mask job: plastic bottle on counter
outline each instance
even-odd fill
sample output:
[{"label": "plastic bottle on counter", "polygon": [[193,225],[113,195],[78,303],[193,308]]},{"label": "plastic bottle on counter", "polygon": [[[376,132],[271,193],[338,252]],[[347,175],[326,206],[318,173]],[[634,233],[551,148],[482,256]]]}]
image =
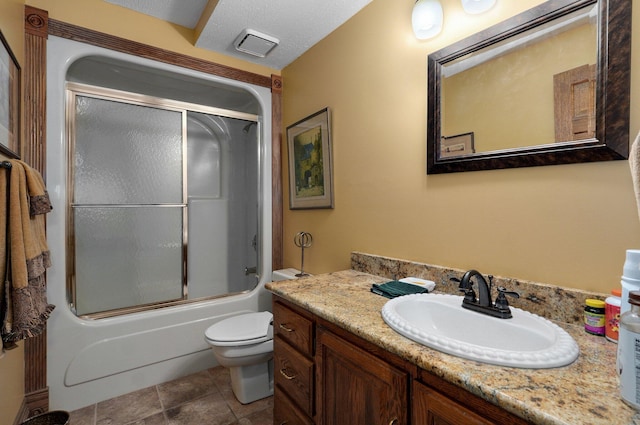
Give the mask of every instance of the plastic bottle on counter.
[{"label": "plastic bottle on counter", "polygon": [[630,306],[628,302],[629,292],[634,291],[640,291],[640,249],[627,249],[625,261],[623,268],[623,274],[621,280],[622,293],[621,302],[621,314],[622,314],[629,310]]},{"label": "plastic bottle on counter", "polygon": [[628,404],[637,409],[640,409],[640,374],[636,372],[640,367],[640,291],[631,291],[628,300],[630,306],[630,310],[622,314],[620,320],[619,339],[617,357],[617,369],[619,376],[621,398]]},{"label": "plastic bottle on counter", "polygon": [[608,340],[617,343],[619,335],[619,324],[621,305],[621,289],[613,289],[610,296],[605,299],[605,335]]},{"label": "plastic bottle on counter", "polygon": [[586,299],[585,303],[584,316],[585,331],[594,335],[605,336],[605,301],[594,299]]}]

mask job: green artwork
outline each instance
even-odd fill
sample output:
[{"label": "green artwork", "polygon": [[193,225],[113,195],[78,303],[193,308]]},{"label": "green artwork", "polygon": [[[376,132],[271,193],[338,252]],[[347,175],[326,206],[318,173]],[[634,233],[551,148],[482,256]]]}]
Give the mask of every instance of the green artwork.
[{"label": "green artwork", "polygon": [[308,197],[323,196],[325,192],[324,183],[322,142],[322,130],[320,125],[299,134],[294,137],[294,153],[296,197]]}]

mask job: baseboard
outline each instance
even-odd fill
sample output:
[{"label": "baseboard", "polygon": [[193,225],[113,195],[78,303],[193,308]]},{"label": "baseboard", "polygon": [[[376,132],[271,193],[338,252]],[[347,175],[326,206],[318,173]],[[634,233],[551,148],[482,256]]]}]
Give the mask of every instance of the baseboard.
[{"label": "baseboard", "polygon": [[49,401],[49,390],[47,386],[46,388],[26,394],[25,395],[21,406],[14,422],[14,425],[19,425],[27,419],[36,415],[44,413],[48,411]]},{"label": "baseboard", "polygon": [[14,425],[19,425],[26,420],[29,416],[29,412],[26,403],[26,398],[23,398],[23,400],[20,409],[19,409],[14,421]]}]

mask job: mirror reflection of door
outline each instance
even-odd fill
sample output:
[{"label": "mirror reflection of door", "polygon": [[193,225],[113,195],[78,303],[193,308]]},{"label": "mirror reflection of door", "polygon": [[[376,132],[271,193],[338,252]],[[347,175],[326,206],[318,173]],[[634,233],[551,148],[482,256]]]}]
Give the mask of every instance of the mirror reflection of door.
[{"label": "mirror reflection of door", "polygon": [[596,65],[585,65],[554,75],[555,141],[560,142],[590,139],[595,137],[595,87]]},{"label": "mirror reflection of door", "polygon": [[[554,75],[590,64],[596,64],[598,57],[598,9],[596,4],[591,3],[540,25],[532,27],[489,45],[484,44],[477,50],[469,48],[460,53],[448,54],[455,58],[444,62],[441,69],[441,90],[440,111],[441,135],[445,137],[474,131],[476,152],[483,154],[490,152],[524,148],[530,149],[536,146],[556,143],[581,142],[589,137],[583,134],[579,137],[556,137],[554,109]],[[477,38],[470,38],[470,42],[477,42]],[[580,85],[566,90],[579,89]]]}]

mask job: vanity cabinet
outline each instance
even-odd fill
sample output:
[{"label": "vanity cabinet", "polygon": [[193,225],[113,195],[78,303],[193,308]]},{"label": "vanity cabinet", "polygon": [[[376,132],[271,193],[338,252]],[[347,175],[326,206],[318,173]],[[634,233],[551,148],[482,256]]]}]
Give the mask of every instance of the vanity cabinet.
[{"label": "vanity cabinet", "polygon": [[318,370],[318,423],[324,425],[363,424],[378,424],[403,425],[407,423],[408,389],[409,377],[408,373],[393,366],[335,335],[326,329],[320,328],[318,332],[316,362]]},{"label": "vanity cabinet", "polygon": [[491,425],[524,425],[529,423],[455,385],[450,383],[371,343],[274,295],[273,301],[274,325],[274,425],[407,425]]}]

